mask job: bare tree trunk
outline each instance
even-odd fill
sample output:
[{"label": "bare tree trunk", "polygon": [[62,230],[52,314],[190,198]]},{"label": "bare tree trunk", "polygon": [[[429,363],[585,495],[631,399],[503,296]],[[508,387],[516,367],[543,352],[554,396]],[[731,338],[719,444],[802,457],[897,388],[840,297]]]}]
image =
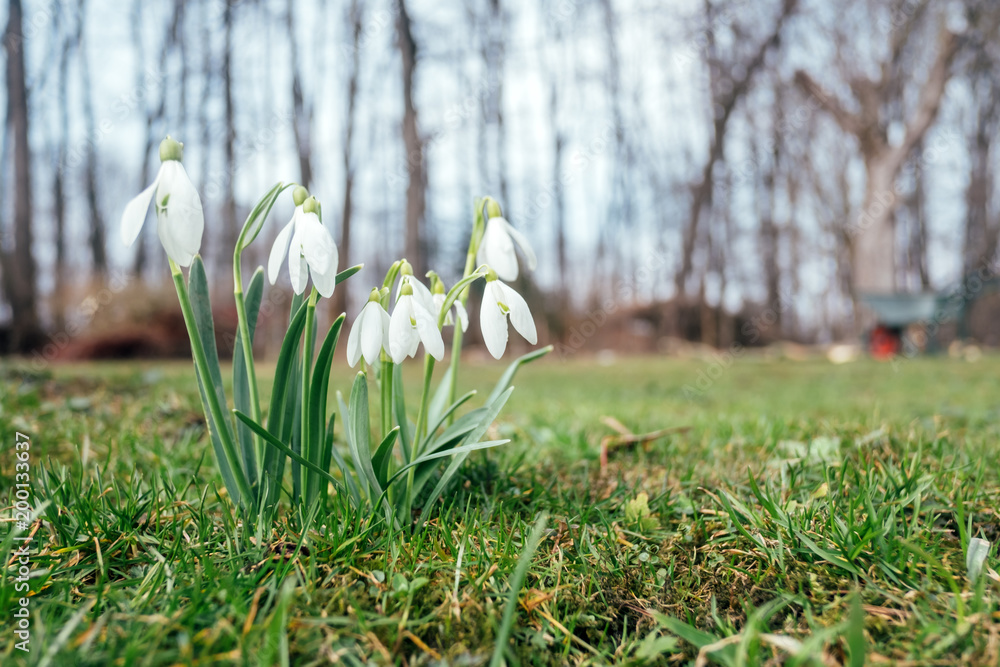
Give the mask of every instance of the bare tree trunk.
[{"label": "bare tree trunk", "polygon": [[[867,181],[862,208],[855,221],[848,225],[853,247],[853,297],[861,293],[892,293],[896,287],[896,251],[893,213],[897,205],[894,183],[908,155],[924,136],[936,117],[941,104],[958,44],[957,37],[945,27],[942,31],[935,61],[931,64],[914,111],[907,123],[903,140],[897,145],[890,145],[887,139],[881,111],[898,87],[895,78],[890,77],[887,64],[879,81],[864,79],[852,81],[852,88],[859,102],[860,112],[848,111],[834,98],[825,94],[821,86],[804,71],[796,72],[796,81],[806,92],[814,96],[833,117],[844,131],[857,137],[866,166]],[[902,49],[899,36],[893,44]]]},{"label": "bare tree trunk", "polygon": [[996,177],[996,172],[990,168],[992,142],[997,136],[1000,113],[1000,102],[995,84],[991,81],[982,80],[978,82],[985,90],[977,90],[977,115],[974,133],[969,145],[970,157],[969,183],[966,192],[967,211],[963,253],[963,275],[968,275],[979,270],[995,258],[997,251],[999,225],[995,222],[990,224],[990,203],[993,181]]},{"label": "bare tree trunk", "polygon": [[93,92],[86,46],[82,40],[86,14],[86,0],[79,0],[79,19],[77,41],[79,52],[85,123],[87,130],[85,180],[86,195],[89,218],[89,230],[88,243],[91,253],[94,271],[103,279],[107,272],[107,260],[104,223],[100,214],[97,187],[97,159],[96,144],[98,132],[93,105]]},{"label": "bare tree trunk", "polygon": [[408,184],[406,193],[405,232],[405,256],[412,265],[416,275],[422,275],[426,271],[423,242],[421,236],[421,232],[426,206],[426,189],[427,181],[424,162],[423,147],[417,124],[417,113],[413,100],[413,82],[417,59],[417,47],[411,31],[411,21],[404,0],[398,0],[397,39],[401,55],[402,69],[404,113],[402,125],[402,129],[408,176]]},{"label": "bare tree trunk", "polygon": [[298,157],[300,169],[300,184],[307,188],[311,187],[313,178],[310,146],[311,124],[311,109],[305,109],[302,81],[296,45],[294,10],[295,0],[287,0],[287,27],[289,39],[290,63],[292,79],[293,120],[292,126]]},{"label": "bare tree trunk", "polygon": [[28,93],[26,84],[22,24],[22,8],[20,0],[8,0],[8,22],[4,36],[4,47],[6,52],[7,106],[7,125],[13,135],[14,211],[14,246],[12,251],[5,251],[2,264],[4,288],[12,311],[11,337],[8,344],[9,351],[24,352],[39,343],[42,335],[37,312],[35,276],[36,264],[33,252],[31,181],[31,153],[29,143]]},{"label": "bare tree trunk", "polygon": [[[69,132],[68,69],[71,44],[68,36],[64,36],[59,54],[58,77],[58,123],[56,161],[53,187],[56,255],[55,266],[55,321],[57,329],[62,329],[64,324],[65,296],[65,271],[67,259],[65,237],[65,171],[67,167]],[[69,18],[63,16],[61,20]]]},{"label": "bare tree trunk", "polygon": [[[749,62],[740,68],[740,76],[733,76],[721,94],[713,94],[713,107],[720,110],[715,117],[709,155],[703,168],[700,181],[694,186],[687,224],[683,234],[681,265],[675,277],[675,289],[678,296],[683,295],[693,268],[693,257],[697,239],[699,222],[702,216],[711,205],[713,198],[713,172],[716,164],[724,154],[724,144],[729,120],[736,106],[749,90],[753,76],[763,65],[768,52],[779,45],[781,32],[787,19],[797,8],[798,0],[784,0],[781,12],[769,37],[763,41]],[[712,40],[712,31],[708,31],[708,37]],[[713,91],[719,86],[712,85]]]},{"label": "bare tree trunk", "polygon": [[553,163],[552,180],[554,191],[555,207],[556,241],[557,262],[559,273],[559,289],[562,302],[564,307],[568,306],[566,299],[568,295],[568,262],[566,241],[565,197],[562,179],[563,157],[565,138],[559,122],[558,86],[554,76],[551,82],[550,103],[550,113],[551,129],[553,137]]},{"label": "bare tree trunk", "polygon": [[[352,58],[348,84],[347,101],[347,114],[343,148],[344,192],[339,249],[342,265],[346,267],[351,265],[351,230],[353,207],[352,201],[355,170],[353,155],[353,141],[360,68],[361,48],[361,39],[363,24],[363,9],[359,0],[352,0],[349,12],[349,17],[353,41]],[[348,290],[343,287],[333,294],[333,314],[347,312],[350,307]]]}]

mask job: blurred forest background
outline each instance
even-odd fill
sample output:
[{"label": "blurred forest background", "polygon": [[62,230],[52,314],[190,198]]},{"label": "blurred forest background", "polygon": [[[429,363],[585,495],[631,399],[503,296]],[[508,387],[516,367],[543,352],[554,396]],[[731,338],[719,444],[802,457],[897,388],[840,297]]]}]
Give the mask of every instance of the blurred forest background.
[{"label": "blurred forest background", "polygon": [[[782,339],[818,343],[856,338],[867,321],[863,293],[959,291],[979,309],[972,335],[989,345],[1000,332],[1000,307],[989,291],[1000,232],[1000,4],[992,0],[553,0],[370,1],[274,0],[6,0],[0,12],[4,50],[4,129],[0,151],[0,348],[12,353],[43,349],[46,357],[172,354],[185,340],[154,225],[148,222],[136,246],[123,248],[117,226],[125,203],[155,178],[158,142],[168,133],[185,143],[185,166],[202,194],[206,215],[205,256],[224,311],[233,241],[255,199],[278,180],[303,182],[323,202],[325,221],[340,246],[342,268],[363,261],[367,268],[336,293],[330,312],[356,312],[368,290],[399,255],[453,282],[462,270],[474,197],[491,193],[539,253],[539,269],[519,279],[547,339],[570,351],[610,347],[661,352],[674,340],[693,340],[720,347]],[[283,203],[248,256],[261,264],[292,205]],[[289,288],[285,271],[267,303],[277,312]]]}]

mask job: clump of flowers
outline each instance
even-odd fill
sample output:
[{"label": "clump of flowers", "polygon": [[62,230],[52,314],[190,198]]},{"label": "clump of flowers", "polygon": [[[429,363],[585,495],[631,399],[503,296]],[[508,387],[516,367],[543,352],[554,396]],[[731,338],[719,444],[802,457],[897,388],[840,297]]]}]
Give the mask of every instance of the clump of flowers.
[{"label": "clump of flowers", "polygon": [[[517,367],[545,355],[551,348],[538,349],[514,361],[481,407],[459,413],[475,392],[456,397],[463,336],[470,322],[466,307],[472,283],[486,281],[479,321],[489,353],[499,360],[507,348],[508,322],[531,344],[538,342],[534,322],[525,300],[505,282],[518,278],[517,243],[532,269],[536,259],[526,239],[503,218],[498,202],[489,197],[476,201],[463,277],[448,289],[436,272],[429,272],[430,288],[415,276],[407,260],[393,262],[381,285],[376,285],[350,327],[346,357],[351,368],[365,360],[348,397],[337,394],[334,411],[329,412],[329,383],[334,364],[334,353],[347,316],[342,313],[320,337],[315,313],[319,299],[331,297],[337,285],[361,270],[361,264],[340,271],[337,246],[322,220],[322,204],[303,187],[278,182],[258,201],[245,222],[233,252],[233,283],[238,325],[232,368],[232,408],[223,385],[209,297],[209,282],[199,252],[205,222],[200,199],[182,164],[182,145],[167,136],[160,148],[162,165],[155,182],[126,205],[121,227],[123,241],[130,245],[138,235],[152,201],[155,205],[158,233],[167,255],[190,340],[196,375],[217,464],[228,491],[244,519],[262,530],[273,521],[283,492],[310,517],[331,494],[359,510],[374,510],[395,528],[410,527],[415,510],[427,511],[441,496],[466,457],[475,451],[505,444],[508,440],[488,440],[484,437],[514,389],[510,385]],[[264,268],[259,266],[246,283],[242,274],[242,253],[257,237],[284,190],[292,188],[292,218],[280,229],[269,256],[266,275],[273,286],[286,262],[294,294],[266,409],[261,403],[253,353],[253,338],[264,289]],[[415,422],[408,415],[400,365],[423,349],[424,374]],[[445,360],[444,327],[452,327],[450,366],[436,389],[432,385],[434,365]],[[379,399],[369,400],[369,383],[374,382]],[[378,410],[377,428],[372,428],[372,407]],[[186,279],[181,267],[190,267]]]}]

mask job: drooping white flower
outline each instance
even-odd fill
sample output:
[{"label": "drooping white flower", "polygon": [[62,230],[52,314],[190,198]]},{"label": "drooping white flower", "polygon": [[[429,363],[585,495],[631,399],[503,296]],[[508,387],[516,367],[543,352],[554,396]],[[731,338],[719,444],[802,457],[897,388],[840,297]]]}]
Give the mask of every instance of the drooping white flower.
[{"label": "drooping white flower", "polygon": [[347,345],[348,364],[353,368],[362,356],[369,365],[374,365],[379,359],[380,351],[384,349],[388,354],[390,348],[389,341],[390,319],[389,315],[381,305],[379,290],[375,287],[370,294],[369,300],[363,308],[352,326]]},{"label": "drooping white flower", "polygon": [[[451,310],[445,315],[444,326],[454,326],[457,320],[463,332],[467,331],[469,322],[467,311],[460,301],[457,298],[453,303]],[[441,294],[435,293],[433,297],[436,312],[440,313],[444,305],[446,299],[446,295],[442,293]]]},{"label": "drooping white flower", "polygon": [[199,195],[182,165],[183,145],[168,136],[160,144],[161,165],[154,182],[127,204],[122,215],[120,231],[122,240],[126,246],[131,246],[139,235],[151,202],[155,204],[158,236],[169,258],[181,266],[189,266],[200,249],[204,226],[204,217]]},{"label": "drooping white flower", "polygon": [[519,274],[517,257],[515,251],[515,242],[524,254],[528,268],[534,270],[537,264],[537,259],[526,237],[518,231],[501,216],[490,217],[486,224],[485,231],[481,240],[477,254],[477,262],[481,265],[485,264],[491,267],[497,273],[498,277],[506,281],[515,281]]},{"label": "drooping white flower", "polygon": [[396,284],[396,301],[398,301],[403,285],[408,284],[412,287],[413,295],[422,306],[430,312],[435,313],[440,310],[435,308],[431,292],[427,286],[414,277],[412,267],[406,259],[402,260],[399,272],[399,277]]},{"label": "drooping white flower", "polygon": [[979,577],[991,548],[990,542],[980,538],[971,538],[968,545],[966,559],[967,571],[969,580],[974,583]]},{"label": "drooping white flower", "polygon": [[508,316],[515,329],[531,344],[537,344],[537,334],[535,325],[529,309],[523,297],[510,287],[498,279],[497,273],[491,266],[486,278],[486,284],[480,314],[480,325],[484,341],[490,354],[496,359],[500,359],[504,352],[508,341]]},{"label": "drooping white flower", "polygon": [[424,344],[425,349],[431,356],[440,361],[444,354],[444,345],[441,333],[437,326],[437,318],[415,297],[412,285],[404,281],[390,319],[389,332],[389,349],[393,362],[399,364],[406,358],[414,356],[420,343]]},{"label": "drooping white flower", "polygon": [[328,299],[334,291],[339,260],[338,250],[330,233],[321,222],[318,215],[319,206],[314,197],[304,198],[305,189],[300,186],[293,195],[297,204],[290,222],[280,231],[273,244],[268,263],[268,276],[271,284],[275,283],[283,260],[287,253],[290,278],[295,294],[303,294],[310,276],[318,292]]},{"label": "drooping white flower", "polygon": [[[429,310],[440,318],[443,313],[444,306],[447,296],[444,284],[436,272],[430,270],[427,275],[431,283],[430,292],[432,299],[432,305]],[[458,298],[453,303],[451,309],[448,313],[444,313],[445,317],[443,323],[444,326],[455,326],[456,318],[464,333],[468,328],[468,317],[466,309]]]}]

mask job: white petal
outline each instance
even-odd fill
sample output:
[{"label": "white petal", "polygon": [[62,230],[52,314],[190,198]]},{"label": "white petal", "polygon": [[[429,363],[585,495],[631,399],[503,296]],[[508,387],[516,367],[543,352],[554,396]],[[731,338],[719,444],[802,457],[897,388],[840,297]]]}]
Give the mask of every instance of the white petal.
[{"label": "white petal", "polygon": [[506,220],[501,218],[505,229],[513,240],[521,249],[524,254],[528,268],[533,271],[537,266],[537,258],[526,237],[511,225]]},{"label": "white petal", "polygon": [[507,281],[514,281],[518,276],[518,266],[513,243],[505,227],[505,220],[494,218],[488,221],[481,246],[480,263],[484,263],[494,270],[501,279]]},{"label": "white petal", "polygon": [[281,265],[288,252],[289,244],[294,226],[294,217],[279,233],[275,240],[270,253],[268,263],[268,275],[269,281],[272,285],[276,282]]},{"label": "white petal", "polygon": [[[180,162],[175,160],[167,160],[161,167],[156,197],[158,217],[158,235],[169,257],[181,266],[188,266],[199,251],[204,229],[204,217],[199,195]],[[162,207],[163,201],[168,196],[166,208]]]},{"label": "white petal", "polygon": [[500,359],[506,347],[508,336],[506,315],[502,311],[498,303],[502,299],[503,295],[496,281],[489,281],[486,286],[480,311],[480,325],[483,338],[489,352],[496,359]]},{"label": "white petal", "polygon": [[412,356],[419,341],[419,335],[410,320],[412,316],[412,295],[403,295],[397,301],[396,306],[390,318],[389,335],[390,355],[395,363],[399,364],[408,356]]},{"label": "white petal", "polygon": [[443,358],[444,352],[444,345],[441,333],[437,326],[437,318],[424,308],[417,303],[414,308],[414,314],[416,321],[416,328],[420,338],[423,343],[426,350],[430,355],[439,361]]},{"label": "white petal", "polygon": [[432,313],[439,312],[440,308],[435,309],[434,304],[434,298],[428,287],[414,277],[408,277],[408,281],[412,288],[417,301],[425,309]]},{"label": "white petal", "polygon": [[294,246],[290,248],[288,257],[289,269],[289,273],[293,289],[296,294],[302,294],[305,290],[308,280],[308,265],[305,259]]},{"label": "white petal", "polygon": [[990,551],[991,546],[990,542],[980,538],[971,538],[968,545],[967,551],[966,562],[969,580],[975,582],[982,570],[986,559]]},{"label": "white petal", "polygon": [[378,361],[388,327],[388,322],[383,319],[383,314],[387,320],[387,315],[378,303],[370,302],[365,308],[366,313],[364,327],[361,334],[362,338],[361,343],[364,356],[369,365],[374,365]]},{"label": "white petal", "polygon": [[510,320],[514,327],[530,344],[537,344],[537,336],[536,327],[527,304],[521,295],[507,285],[503,284],[499,281],[494,281],[500,284],[505,298],[504,302],[507,306],[509,310]]},{"label": "white petal", "polygon": [[153,183],[134,198],[127,204],[122,215],[120,231],[122,240],[125,246],[130,246],[134,243],[140,232],[146,218],[151,201],[159,180],[159,175]]},{"label": "white petal", "polygon": [[331,265],[335,273],[338,260],[338,254],[336,246],[330,233],[323,225],[316,214],[303,212],[297,217],[295,237],[301,245],[301,251],[311,268],[325,274],[330,270]]},{"label": "white petal", "polygon": [[320,273],[310,266],[310,275],[315,286],[320,295],[325,298],[330,298],[334,291],[336,284],[336,267],[331,265],[326,273]]},{"label": "white petal", "polygon": [[454,308],[463,332],[468,331],[469,319],[467,311],[460,301],[456,300],[454,303]]},{"label": "white petal", "polygon": [[355,367],[362,354],[361,341],[361,331],[363,327],[368,306],[366,305],[355,320],[350,332],[347,343],[347,359],[350,367]]}]

